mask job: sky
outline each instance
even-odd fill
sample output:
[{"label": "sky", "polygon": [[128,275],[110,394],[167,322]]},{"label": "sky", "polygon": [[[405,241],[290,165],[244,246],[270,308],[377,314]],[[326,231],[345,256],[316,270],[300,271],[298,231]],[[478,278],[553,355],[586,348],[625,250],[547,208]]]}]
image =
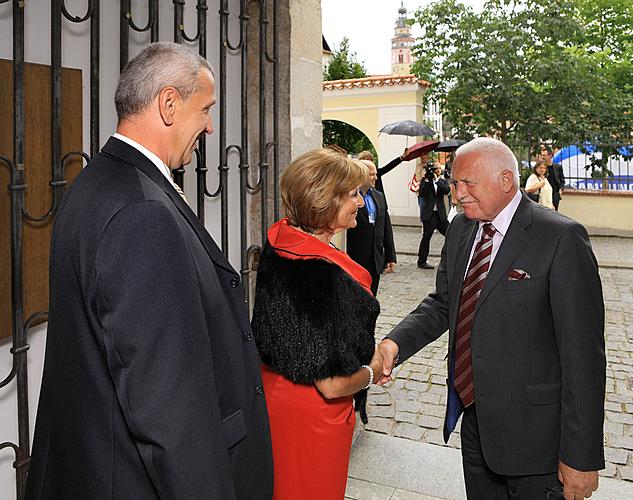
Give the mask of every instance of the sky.
[{"label": "sky", "polygon": [[[356,53],[357,59],[362,62],[370,75],[391,74],[391,39],[394,34],[395,23],[398,17],[401,0],[321,0],[322,12],[322,26],[323,34],[332,50],[338,47],[343,37],[347,36],[350,40],[351,51]],[[404,0],[403,4],[407,11],[407,17],[411,18],[416,9],[430,4],[432,0]],[[462,0],[463,3],[472,6],[476,11],[480,11],[485,0]],[[414,25],[413,36],[417,34]]]}]

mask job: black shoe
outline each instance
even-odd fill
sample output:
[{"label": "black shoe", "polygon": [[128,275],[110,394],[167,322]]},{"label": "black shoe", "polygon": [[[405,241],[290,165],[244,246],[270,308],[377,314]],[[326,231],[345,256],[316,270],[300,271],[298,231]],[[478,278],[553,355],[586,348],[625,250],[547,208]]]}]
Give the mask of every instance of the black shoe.
[{"label": "black shoe", "polygon": [[426,262],[418,262],[417,265],[418,268],[425,269],[434,269],[435,266],[431,265]]}]

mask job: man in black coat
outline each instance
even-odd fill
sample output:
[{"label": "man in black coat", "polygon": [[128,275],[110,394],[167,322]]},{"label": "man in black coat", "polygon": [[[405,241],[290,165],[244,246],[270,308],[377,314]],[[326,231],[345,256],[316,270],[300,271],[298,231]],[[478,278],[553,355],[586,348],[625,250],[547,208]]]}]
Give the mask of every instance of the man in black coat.
[{"label": "man in black coat", "polygon": [[454,218],[448,229],[436,278],[436,288],[378,346],[385,361],[385,375],[390,375],[393,360],[403,361],[449,330],[447,406],[444,435],[446,441],[463,411],[460,436],[466,489],[469,500],[562,498],[545,493],[564,489],[564,499],[588,498],[598,486],[598,470],[604,467],[603,428],[606,369],[604,333],[604,307],[598,267],[584,226],[529,200],[520,190],[517,161],[509,147],[492,138],[476,138],[457,150],[451,173],[456,196],[465,211]]},{"label": "man in black coat", "polygon": [[427,262],[430,246],[430,241],[436,228],[444,236],[449,224],[447,216],[447,211],[445,203],[445,196],[450,193],[450,187],[447,179],[441,177],[441,167],[439,163],[429,163],[426,167],[426,173],[420,185],[418,196],[424,200],[421,218],[423,226],[422,231],[422,237],[419,245],[417,267],[424,269],[432,269],[435,267]]},{"label": "man in black coat", "polygon": [[377,170],[375,164],[368,160],[360,160],[368,169],[367,183],[361,187],[365,203],[364,207],[358,210],[356,227],[347,230],[347,252],[350,257],[368,270],[372,278],[371,290],[376,296],[378,288],[380,276],[383,270],[390,273],[394,270],[397,261],[392,228],[384,194],[374,189],[377,177]]},{"label": "man in black coat", "polygon": [[552,200],[555,210],[558,211],[559,204],[562,197],[562,193],[566,182],[562,165],[558,163],[553,163],[553,152],[548,144],[542,144],[539,159],[547,164],[547,179],[552,187]]},{"label": "man in black coat", "polygon": [[161,42],[149,45],[123,69],[115,96],[118,119],[117,131],[78,177],[64,197],[58,211],[52,237],[50,263],[50,305],[45,364],[26,497],[30,500],[86,499],[97,500],[144,499],[270,499],[272,494],[272,464],[270,436],[259,368],[260,363],[252,337],[240,279],[172,182],[170,170],[190,162],[199,137],[213,132],[209,110],[215,102],[215,86],[211,68],[203,58],[179,45]]}]

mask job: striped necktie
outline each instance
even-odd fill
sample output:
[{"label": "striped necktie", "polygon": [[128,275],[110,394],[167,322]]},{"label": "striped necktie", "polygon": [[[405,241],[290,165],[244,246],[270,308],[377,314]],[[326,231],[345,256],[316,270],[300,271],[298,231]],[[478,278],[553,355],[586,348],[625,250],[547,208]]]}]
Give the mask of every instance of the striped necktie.
[{"label": "striped necktie", "polygon": [[489,269],[493,243],[492,239],[496,231],[491,223],[485,223],[483,227],[481,238],[475,248],[463,285],[458,313],[456,336],[455,379],[454,384],[465,408],[474,402],[471,344],[470,340],[477,302],[484,285]]}]

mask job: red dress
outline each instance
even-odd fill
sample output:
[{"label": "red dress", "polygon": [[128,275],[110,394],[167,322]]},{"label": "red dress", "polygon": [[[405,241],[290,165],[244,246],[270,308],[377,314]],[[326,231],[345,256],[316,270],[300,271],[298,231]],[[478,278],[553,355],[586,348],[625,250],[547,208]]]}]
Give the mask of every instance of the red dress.
[{"label": "red dress", "polygon": [[[274,475],[274,489],[273,500],[340,500],[344,498],[355,419],[352,395],[334,400],[326,400],[319,392],[314,384],[308,385],[296,384],[264,365],[261,370],[269,418],[273,451]],[[278,254],[288,258],[304,259],[315,258],[325,259],[341,267],[370,293],[371,279],[369,273],[345,254],[316,239],[289,226],[285,218],[270,227],[268,240]]]}]

